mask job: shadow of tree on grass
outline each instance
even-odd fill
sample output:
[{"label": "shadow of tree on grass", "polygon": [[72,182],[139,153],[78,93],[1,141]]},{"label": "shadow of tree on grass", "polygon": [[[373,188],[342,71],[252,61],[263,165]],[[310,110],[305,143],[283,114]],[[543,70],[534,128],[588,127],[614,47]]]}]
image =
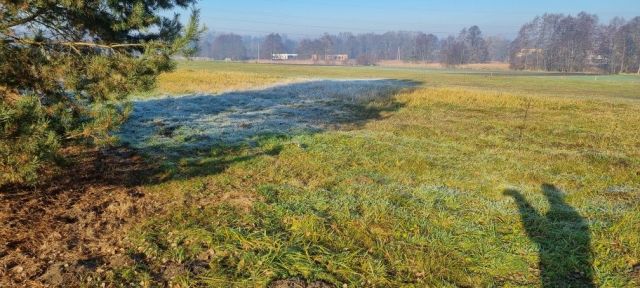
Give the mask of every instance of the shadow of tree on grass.
[{"label": "shadow of tree on grass", "polygon": [[529,238],[537,244],[539,252],[539,268],[541,272],[541,280],[543,287],[595,287],[593,280],[592,255],[590,241],[590,233],[587,221],[572,207],[565,202],[563,192],[551,184],[543,184],[541,188],[550,206],[549,210],[545,215],[541,215],[526,199],[518,190],[504,190],[504,195],[513,197],[518,207],[521,219]]},{"label": "shadow of tree on grass", "polygon": [[418,83],[402,80],[321,80],[281,85],[266,89],[224,93],[217,95],[200,95],[156,98],[134,102],[134,109],[129,121],[119,130],[119,135],[125,144],[163,164],[159,171],[166,179],[168,174],[178,174],[181,178],[220,173],[231,164],[248,160],[261,155],[277,155],[282,147],[270,147],[266,149],[253,149],[261,143],[274,138],[316,133],[334,129],[359,127],[369,121],[382,118],[384,113],[399,109],[402,105],[393,100],[393,96],[402,91],[413,87]]}]

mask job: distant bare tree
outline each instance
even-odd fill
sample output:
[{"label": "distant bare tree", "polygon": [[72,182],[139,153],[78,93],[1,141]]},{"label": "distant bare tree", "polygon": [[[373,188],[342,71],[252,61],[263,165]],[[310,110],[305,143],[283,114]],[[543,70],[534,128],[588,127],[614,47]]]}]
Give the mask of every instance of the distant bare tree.
[{"label": "distant bare tree", "polygon": [[587,65],[588,58],[593,50],[593,38],[597,22],[597,16],[582,12],[576,17],[568,16],[563,18],[559,23],[553,35],[551,44],[545,52],[545,57],[547,60],[547,69],[556,71],[571,72],[584,71]]},{"label": "distant bare tree", "polygon": [[350,58],[357,58],[359,47],[360,46],[357,37],[351,33],[340,33],[337,37],[336,49],[342,53],[349,55]]},{"label": "distant bare tree", "polygon": [[438,39],[435,35],[431,34],[420,33],[416,36],[415,45],[414,56],[415,60],[418,60],[424,62],[430,62],[434,60],[434,53],[437,49]]},{"label": "distant bare tree", "polygon": [[617,72],[624,73],[636,73],[640,74],[640,17],[635,17],[627,23],[619,28],[614,38],[614,43],[615,49],[614,54],[618,60],[619,64],[615,66]]},{"label": "distant bare tree", "polygon": [[463,64],[465,59],[464,52],[465,48],[464,46],[464,42],[460,41],[453,36],[449,36],[449,37],[443,40],[441,44],[441,50],[440,48],[441,53],[440,57],[442,63],[448,66],[455,66]]},{"label": "distant bare tree", "polygon": [[468,29],[464,28],[455,39],[452,35],[441,42],[441,62],[448,66],[453,66],[471,63],[483,63],[489,61],[489,56],[487,43],[482,36],[482,32],[478,26],[473,26]]},{"label": "distant bare tree", "polygon": [[332,50],[335,42],[332,36],[326,33],[319,39],[319,40],[322,46],[322,53],[319,55],[323,55],[326,60],[326,56],[332,53]]},{"label": "distant bare tree", "polygon": [[529,51],[532,49],[536,49],[536,36],[534,35],[535,23],[540,17],[536,17],[536,19],[532,22],[524,24],[520,29],[516,38],[511,44],[510,53],[510,65],[511,69],[524,70],[530,70],[532,69],[529,63]]},{"label": "distant bare tree", "polygon": [[468,63],[470,54],[468,42],[467,43],[468,37],[468,30],[465,26],[459,33],[457,38],[455,39],[456,43],[453,47],[455,52],[460,52],[458,53],[454,53],[456,59],[455,60],[456,64],[454,65],[464,64]]},{"label": "distant bare tree", "polygon": [[610,73],[617,73],[618,64],[618,59],[616,53],[616,37],[619,30],[625,23],[625,20],[619,17],[616,17],[610,21],[608,25],[601,25],[597,28],[596,35],[594,39],[595,43],[594,44],[595,54],[602,57],[602,62],[598,64],[602,69]]},{"label": "distant bare tree", "polygon": [[490,61],[507,62],[509,58],[509,49],[510,41],[504,38],[495,36],[491,36],[486,38],[485,40],[487,44],[488,52],[488,57]]}]

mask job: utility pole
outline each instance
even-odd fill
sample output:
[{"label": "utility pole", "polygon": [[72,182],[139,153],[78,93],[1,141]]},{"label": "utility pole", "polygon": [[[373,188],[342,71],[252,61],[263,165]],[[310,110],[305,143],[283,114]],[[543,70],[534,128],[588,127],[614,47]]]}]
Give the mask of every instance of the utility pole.
[{"label": "utility pole", "polygon": [[260,42],[258,42],[257,45],[257,63],[261,62],[260,61]]},{"label": "utility pole", "polygon": [[397,60],[400,61],[401,60],[400,51],[400,46],[398,46],[397,53]]}]

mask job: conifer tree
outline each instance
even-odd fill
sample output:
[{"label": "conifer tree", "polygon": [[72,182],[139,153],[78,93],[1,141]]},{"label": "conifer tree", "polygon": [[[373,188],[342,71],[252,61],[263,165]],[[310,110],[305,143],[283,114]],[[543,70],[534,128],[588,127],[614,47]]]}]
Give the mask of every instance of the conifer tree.
[{"label": "conifer tree", "polygon": [[201,31],[198,22],[198,11],[194,9],[188,24],[184,27],[179,20],[179,15],[165,16],[172,8],[190,8],[197,0],[69,0],[65,1],[45,0],[0,1],[0,184],[36,181],[39,169],[52,163],[59,148],[72,143],[103,145],[116,142],[111,132],[123,122],[129,110],[125,99],[132,93],[153,88],[157,75],[175,68],[171,56],[177,54],[189,55],[194,52],[194,43]]}]

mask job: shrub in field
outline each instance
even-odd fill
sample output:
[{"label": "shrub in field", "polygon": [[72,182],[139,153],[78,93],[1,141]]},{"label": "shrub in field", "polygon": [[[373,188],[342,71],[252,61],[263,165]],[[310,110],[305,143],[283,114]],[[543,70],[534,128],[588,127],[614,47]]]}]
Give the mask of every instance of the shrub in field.
[{"label": "shrub in field", "polygon": [[3,1],[0,5],[0,126],[2,130],[0,137],[0,184],[34,181],[39,169],[52,160],[58,148],[69,143],[100,144],[112,143],[115,139],[109,132],[123,122],[129,109],[122,102],[131,92],[152,89],[158,74],[175,68],[170,56],[177,53],[193,53],[192,42],[199,34],[197,9],[193,12],[189,26],[183,27],[176,14],[173,18],[161,16],[163,11],[177,6],[187,8],[195,0],[133,1],[34,1]]}]

